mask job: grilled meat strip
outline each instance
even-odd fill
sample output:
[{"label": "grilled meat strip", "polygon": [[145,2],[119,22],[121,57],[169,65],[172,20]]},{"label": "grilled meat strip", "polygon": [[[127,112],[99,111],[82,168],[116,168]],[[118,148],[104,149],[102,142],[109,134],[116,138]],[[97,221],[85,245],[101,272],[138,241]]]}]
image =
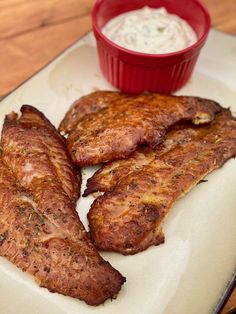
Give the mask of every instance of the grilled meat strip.
[{"label": "grilled meat strip", "polygon": [[56,292],[83,300],[88,304],[95,305],[102,303],[107,299],[116,296],[125,280],[111,265],[99,256],[80,220],[75,209],[75,202],[79,195],[80,178],[76,174],[66,150],[65,140],[59,134],[45,117],[37,110],[30,106],[23,106],[21,110],[22,114],[20,118],[14,113],[7,116],[3,127],[1,144],[2,148],[2,157],[0,161],[0,255],[5,257],[23,270],[33,275],[39,284],[52,292]]},{"label": "grilled meat strip", "polygon": [[[140,158],[136,159],[139,168],[135,169],[135,159],[138,155],[133,156],[133,162],[128,162],[125,168],[126,161],[122,161],[119,169],[119,161],[115,161],[115,173],[112,163],[104,167],[105,171],[101,170],[99,174],[103,181],[101,190],[109,189],[104,195],[97,198],[92,205],[88,215],[92,240],[98,249],[119,252],[125,255],[134,254],[147,248],[152,245],[158,245],[164,241],[164,236],[162,232],[162,223],[175,201],[185,194],[209,173],[223,165],[228,159],[236,156],[236,120],[229,111],[223,110],[210,125],[198,127],[186,124],[185,127],[177,127],[167,134],[165,142],[156,149],[154,153],[155,157],[152,161],[148,152],[146,161],[140,163]],[[94,190],[90,180],[90,190]],[[142,159],[145,160],[145,154]]]},{"label": "grilled meat strip", "polygon": [[[19,176],[19,180],[24,180],[29,184],[25,187],[27,188],[31,186],[31,180],[37,179],[37,177],[45,177],[52,182],[57,178],[56,181],[60,182],[63,190],[75,204],[80,196],[80,190],[82,181],[80,169],[73,165],[70,155],[65,147],[66,142],[64,137],[61,136],[57,130],[43,114],[35,108],[25,104],[21,109],[22,114],[18,121],[15,113],[9,114],[5,120],[2,133],[2,143],[4,150],[3,158],[11,163],[11,167],[13,167]],[[30,163],[32,167],[26,166],[28,160],[28,166]],[[22,162],[21,167],[19,167],[19,162]],[[22,173],[22,168],[26,171]],[[12,146],[14,143],[17,147]]]},{"label": "grilled meat strip", "polygon": [[111,103],[94,113],[84,115],[78,122],[75,129],[69,135],[67,141],[68,148],[74,162],[81,166],[86,166],[93,165],[121,158],[125,158],[135,151],[138,145],[145,143],[154,148],[162,141],[166,131],[170,126],[181,120],[191,120],[193,123],[198,124],[209,122],[214,118],[214,114],[220,110],[220,106],[214,102],[209,100],[194,97],[166,96],[155,94],[143,94],[138,96],[130,97],[125,95],[121,96],[116,92]]},{"label": "grilled meat strip", "polygon": [[[129,158],[125,159],[120,159],[110,162],[104,164],[100,169],[96,171],[92,177],[87,180],[86,188],[82,196],[87,196],[92,193],[97,192],[106,192],[114,187],[118,181],[122,179],[129,174],[136,171],[140,171],[144,166],[150,164],[155,158],[155,151],[149,147],[145,146],[140,146]],[[163,143],[158,146],[156,152],[158,152],[159,148],[166,145],[166,139]],[[170,133],[169,130],[167,137]],[[186,126],[186,122],[184,125]]]},{"label": "grilled meat strip", "polygon": [[130,96],[118,92],[106,91],[96,91],[88,95],[82,97],[73,103],[71,107],[60,124],[59,131],[65,134],[68,134],[73,131],[76,127],[80,119],[87,114],[94,113],[108,106],[109,104],[114,103],[119,99],[123,99]]}]

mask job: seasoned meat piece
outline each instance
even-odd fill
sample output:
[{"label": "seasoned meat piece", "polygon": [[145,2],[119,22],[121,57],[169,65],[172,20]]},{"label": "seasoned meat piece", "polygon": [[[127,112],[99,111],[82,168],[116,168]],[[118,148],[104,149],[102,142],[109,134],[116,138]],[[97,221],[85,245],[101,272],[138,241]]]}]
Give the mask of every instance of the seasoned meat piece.
[{"label": "seasoned meat piece", "polygon": [[99,170],[98,169],[92,177],[88,179],[87,183],[87,187],[84,192],[83,196],[87,196],[91,193],[100,191],[101,192],[105,192],[112,188],[117,182],[127,175],[132,172],[139,171],[143,168],[143,166],[147,165],[155,159],[155,155],[154,150],[148,147],[144,146],[140,146],[129,158],[125,159],[119,159],[112,162],[105,163]]},{"label": "seasoned meat piece", "polygon": [[[186,193],[209,173],[223,165],[228,159],[236,156],[236,120],[229,111],[223,110],[210,125],[203,126],[193,126],[177,127],[167,134],[165,142],[154,151],[155,156],[154,160],[149,159],[151,154],[147,154],[147,162],[144,156],[141,165],[138,157],[137,162],[140,169],[135,169],[135,158],[139,155],[136,153],[133,157],[132,163],[128,163],[125,172],[125,161],[121,161],[121,166],[119,171],[119,161],[115,161],[115,175],[107,169],[113,169],[112,163],[104,167],[105,171],[101,170],[95,178],[95,185],[99,186],[98,177],[102,177],[102,190],[110,189],[102,196],[98,197],[92,205],[88,215],[92,240],[98,249],[119,252],[125,255],[136,253],[145,249],[152,245],[158,245],[164,241],[164,236],[162,232],[162,223],[175,201]],[[94,191],[91,178],[89,189]]]},{"label": "seasoned meat piece", "polygon": [[39,284],[51,291],[80,299],[91,305],[98,305],[108,299],[116,296],[125,280],[111,265],[100,257],[90,240],[75,210],[75,202],[79,195],[80,178],[76,174],[66,150],[65,142],[42,113],[30,106],[23,106],[21,110],[22,115],[17,121],[17,115],[13,113],[6,117],[2,133],[2,157],[0,161],[0,255],[4,256],[24,271],[34,275]]},{"label": "seasoned meat piece", "polygon": [[[80,169],[75,167],[72,162],[70,156],[65,148],[65,138],[61,136],[51,123],[46,118],[42,113],[33,107],[24,105],[21,110],[23,115],[17,120],[17,113],[11,113],[6,117],[2,134],[2,143],[4,146],[4,158],[8,159],[12,157],[11,161],[11,167],[14,167],[18,174],[22,173],[22,177],[18,178],[26,181],[27,187],[34,183],[35,179],[44,177],[51,182],[55,181],[59,181],[63,190],[75,204],[80,195],[81,178]],[[18,166],[20,161],[21,163],[22,168]],[[5,144],[5,139],[6,138],[7,144]]]},{"label": "seasoned meat piece", "polygon": [[93,113],[87,114],[80,119],[74,129],[69,135],[67,141],[68,148],[74,162],[81,166],[86,166],[93,165],[121,158],[125,158],[135,151],[138,145],[145,143],[154,148],[162,141],[166,131],[170,126],[181,120],[191,120],[193,123],[198,124],[209,122],[214,118],[214,114],[220,110],[220,106],[214,102],[209,100],[192,97],[165,96],[154,94],[144,94],[132,97],[125,96],[121,97],[115,93],[114,98],[117,97],[116,102],[113,98],[109,105]]},{"label": "seasoned meat piece", "polygon": [[110,104],[115,102],[119,99],[123,99],[129,96],[118,92],[104,91],[97,91],[82,97],[78,100],[74,102],[64,118],[60,124],[59,131],[65,134],[69,133],[75,129],[79,121],[83,116],[87,114],[96,112],[103,108],[107,107]]},{"label": "seasoned meat piece", "polygon": [[81,179],[80,170],[75,168],[65,147],[65,140],[45,117],[41,112],[30,106],[22,106],[22,115],[18,121],[17,116],[14,112],[6,117],[2,133],[2,146],[4,150],[2,156],[5,162],[9,163],[11,167],[18,177],[20,182],[26,189],[35,187],[40,184],[49,185],[47,183],[60,185],[63,190],[63,192],[67,194],[71,201],[76,202],[80,195],[80,191]]}]

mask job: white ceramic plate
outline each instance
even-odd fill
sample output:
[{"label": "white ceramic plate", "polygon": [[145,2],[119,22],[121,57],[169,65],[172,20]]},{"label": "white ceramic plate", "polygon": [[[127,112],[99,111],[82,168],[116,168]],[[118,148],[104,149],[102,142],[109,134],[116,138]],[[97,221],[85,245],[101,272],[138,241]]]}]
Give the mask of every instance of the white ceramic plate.
[{"label": "white ceramic plate", "polygon": [[[150,248],[146,251],[133,256],[125,256],[107,253],[101,254],[127,278],[127,282],[123,287],[117,299],[95,308],[87,306],[84,302],[57,294],[50,293],[45,289],[38,287],[31,276],[22,272],[4,258],[0,258],[0,314],[17,314],[62,314],[66,313],[101,314],[140,314],[188,314],[211,313],[216,307],[226,290],[227,286],[233,275],[236,265],[236,196],[235,192],[236,180],[236,160],[231,160],[221,169],[216,171],[207,177],[208,182],[198,185],[182,199],[178,201],[172,209],[164,226],[166,241],[164,245]],[[0,105],[0,121],[2,122],[5,114],[13,110],[18,111],[22,104],[32,104],[45,113],[52,123],[57,126],[72,102],[79,97],[96,89],[113,89],[102,77],[99,68],[93,35],[89,34],[72,46],[36,75],[22,85],[2,101]],[[191,81],[177,94],[195,95],[214,99],[236,112],[236,38],[212,30],[207,44],[203,51]],[[79,200],[77,209],[82,220],[87,227],[86,215],[92,201],[92,197]],[[92,174],[93,169],[87,169],[83,172],[85,177]]]}]

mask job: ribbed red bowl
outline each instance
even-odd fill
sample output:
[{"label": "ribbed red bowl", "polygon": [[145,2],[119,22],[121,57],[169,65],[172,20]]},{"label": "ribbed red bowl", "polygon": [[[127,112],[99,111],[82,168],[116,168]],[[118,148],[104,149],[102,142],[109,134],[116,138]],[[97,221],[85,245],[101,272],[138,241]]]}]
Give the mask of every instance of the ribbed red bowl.
[{"label": "ribbed red bowl", "polygon": [[[210,17],[208,11],[199,0],[101,0],[97,0],[94,6],[92,16],[94,34],[95,34],[101,70],[108,81],[114,86],[127,93],[140,93],[144,91],[164,93],[169,94],[181,88],[188,80],[192,73],[200,52],[206,41],[210,26]],[[145,6],[154,8],[165,7],[169,13],[175,14],[186,20],[190,24],[197,34],[198,40],[195,44],[185,49],[173,53],[163,54],[150,54],[135,52],[121,47],[115,44],[102,34],[101,29],[112,18],[122,13],[133,10],[140,9]]]}]

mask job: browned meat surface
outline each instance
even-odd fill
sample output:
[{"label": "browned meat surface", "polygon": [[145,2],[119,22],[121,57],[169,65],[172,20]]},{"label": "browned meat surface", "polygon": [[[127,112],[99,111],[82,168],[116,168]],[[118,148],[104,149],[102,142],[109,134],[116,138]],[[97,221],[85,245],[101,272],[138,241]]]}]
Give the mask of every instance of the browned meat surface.
[{"label": "browned meat surface", "polygon": [[117,99],[122,99],[128,97],[128,95],[122,94],[118,92],[104,91],[97,91],[82,97],[78,100],[74,102],[69,110],[66,114],[59,127],[59,131],[65,134],[69,133],[75,129],[80,119],[87,114],[93,113],[98,111],[108,106],[108,105],[117,101]]},{"label": "browned meat surface", "polygon": [[[198,127],[188,124],[176,127],[168,133],[164,142],[154,152],[140,151],[134,154],[131,161],[123,160],[108,164],[91,179],[89,186],[89,191],[102,190],[108,190],[104,195],[97,198],[93,204],[88,215],[92,239],[99,250],[116,251],[126,255],[136,253],[143,250],[152,245],[158,245],[164,241],[162,230],[163,221],[170,210],[174,202],[185,194],[209,173],[223,165],[228,159],[236,156],[236,119],[232,117],[230,111],[224,110],[209,125]],[[98,181],[100,177],[102,180],[101,187]],[[137,159],[137,168],[134,167]]]},{"label": "browned meat surface", "polygon": [[[219,105],[212,101],[193,97],[164,96],[155,94],[143,94],[138,96],[130,97],[124,95],[120,95],[115,92],[112,102],[108,101],[109,105],[105,106],[101,109],[93,113],[82,115],[73,131],[69,135],[67,141],[68,148],[74,162],[81,166],[86,166],[93,165],[129,156],[136,149],[139,144],[146,143],[154,149],[162,141],[166,131],[170,126],[181,120],[191,120],[193,123],[198,124],[209,122],[214,118],[214,114],[220,110]],[[104,98],[105,92],[101,92]],[[98,93],[95,98],[97,102]],[[110,97],[113,95],[109,92]]]},{"label": "browned meat surface", "polygon": [[[100,191],[101,192],[105,192],[112,188],[118,181],[122,179],[130,173],[132,172],[139,171],[143,168],[143,166],[147,165],[155,159],[155,151],[148,147],[144,146],[140,146],[129,158],[125,159],[119,159],[112,162],[109,162],[105,164],[97,171],[95,173],[92,177],[88,179],[87,183],[87,187],[84,192],[83,196],[86,196],[92,193]],[[166,143],[165,141],[162,146]],[[160,146],[156,149],[158,150]]]},{"label": "browned meat surface", "polygon": [[111,265],[100,257],[90,240],[75,210],[75,202],[79,195],[80,179],[77,175],[67,154],[64,140],[45,117],[35,108],[28,106],[22,106],[22,115],[17,121],[17,115],[13,113],[7,116],[4,125],[2,135],[2,157],[0,161],[0,255],[4,256],[24,271],[26,271],[34,276],[40,285],[54,292],[81,299],[92,305],[98,305],[108,299],[116,296],[125,280]]},{"label": "browned meat surface", "polygon": [[[30,106],[22,106],[22,115],[18,121],[15,113],[9,114],[6,118],[2,135],[2,144],[4,148],[4,152],[3,157],[11,163],[18,175],[20,175],[19,180],[23,180],[21,183],[27,184],[26,189],[37,181],[37,178],[45,178],[51,182],[55,181],[60,183],[63,190],[75,204],[80,195],[81,178],[80,169],[75,167],[72,163],[70,156],[65,148],[65,140],[43,114],[36,109]],[[21,161],[21,167],[18,166]]]}]

